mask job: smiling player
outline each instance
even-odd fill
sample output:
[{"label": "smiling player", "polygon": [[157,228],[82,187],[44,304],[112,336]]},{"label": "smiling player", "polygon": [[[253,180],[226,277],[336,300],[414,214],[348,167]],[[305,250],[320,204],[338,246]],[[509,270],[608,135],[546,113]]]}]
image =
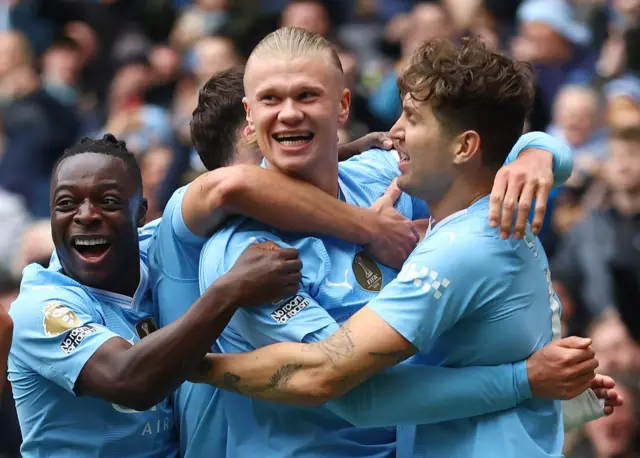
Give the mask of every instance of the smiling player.
[{"label": "smiling player", "polygon": [[143,198],[140,171],[133,155],[110,134],[96,141],[85,138],[63,155],[53,170],[51,209],[51,223],[57,258],[47,270],[33,264],[25,268],[20,294],[9,310],[16,326],[9,361],[9,372],[24,440],[21,451],[24,457],[102,456],[167,457],[179,456],[171,407],[167,398],[202,358],[240,304],[249,305],[282,297],[286,290],[296,291],[301,267],[295,250],[282,250],[272,245],[253,245],[240,258],[237,266],[205,293],[184,316],[171,325],[156,331],[156,315],[149,291],[149,278],[146,252],[158,222],[151,223],[137,234],[145,219],[146,203]]},{"label": "smiling player", "polygon": [[[265,167],[302,179],[333,198],[366,207],[386,190],[399,173],[397,159],[391,154],[377,150],[370,151],[339,165],[337,150],[337,127],[348,118],[350,94],[345,88],[339,60],[325,39],[301,29],[285,28],[268,35],[254,50],[245,70],[245,106],[250,128],[255,130],[259,146],[266,159]],[[214,236],[206,245],[201,256],[200,278],[202,290],[226,271],[246,246],[254,241],[272,240],[284,246],[294,246],[300,251],[303,264],[303,279],[298,294],[281,302],[235,315],[218,343],[224,354],[248,351],[277,342],[317,342],[329,336],[397,276],[397,271],[378,264],[359,246],[326,237],[300,238],[299,234],[286,233],[247,219],[233,221]],[[228,456],[249,457],[303,456],[308,457],[386,457],[395,454],[395,428],[358,428],[326,409],[282,406],[225,393],[223,397],[230,425]],[[523,150],[513,167],[529,162],[527,176],[551,175],[552,155],[545,151],[523,151],[546,142],[548,137],[535,133],[523,137],[508,157],[514,161]],[[424,201],[402,194],[395,207],[411,220],[426,216]],[[286,382],[297,368],[289,365],[273,375],[268,387],[260,386],[259,390],[271,392],[270,388]],[[188,406],[198,412],[199,428],[206,430],[214,411],[205,403]],[[222,376],[226,388],[241,391],[245,374],[240,377],[233,370]],[[515,389],[513,367],[509,366],[505,375],[507,380],[497,391],[510,397]],[[551,143],[559,149],[556,165],[571,165],[570,153],[564,146]],[[517,379],[529,386],[523,362],[519,367]],[[480,384],[470,386],[478,389],[477,397],[482,398]],[[568,176],[567,169],[558,174]]]}]

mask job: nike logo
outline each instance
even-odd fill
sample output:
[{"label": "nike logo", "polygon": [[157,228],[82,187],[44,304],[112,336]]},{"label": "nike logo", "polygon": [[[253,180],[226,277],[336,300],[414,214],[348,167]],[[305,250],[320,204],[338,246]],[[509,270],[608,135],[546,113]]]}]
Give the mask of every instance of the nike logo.
[{"label": "nike logo", "polygon": [[332,282],[325,278],[325,282],[326,286],[331,287],[342,287],[346,288],[350,290],[353,290],[353,286],[351,286],[347,280],[348,280],[348,269],[345,269],[344,276],[344,281],[339,283]]}]

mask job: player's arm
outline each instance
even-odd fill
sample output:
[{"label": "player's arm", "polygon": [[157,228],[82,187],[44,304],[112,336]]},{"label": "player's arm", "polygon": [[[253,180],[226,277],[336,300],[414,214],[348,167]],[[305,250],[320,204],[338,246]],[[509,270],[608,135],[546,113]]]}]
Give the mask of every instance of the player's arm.
[{"label": "player's arm", "polygon": [[[531,356],[525,361],[500,366],[455,368],[425,366],[414,364],[399,365],[378,374],[342,396],[328,403],[327,408],[358,427],[374,427],[410,424],[428,424],[481,415],[511,408],[533,396],[565,399],[572,396],[585,386],[586,381],[580,381],[580,370],[592,371],[596,363],[586,340],[573,337],[551,343]],[[587,421],[594,418],[581,416],[580,420]],[[586,359],[591,361],[586,365],[582,364]]]},{"label": "player's arm", "polygon": [[0,398],[1,398],[7,366],[7,361],[12,339],[13,331],[13,322],[8,314],[2,305],[0,305]]},{"label": "player's arm", "polygon": [[135,338],[134,331],[126,328],[118,333],[104,325],[104,319],[96,312],[94,300],[80,289],[58,287],[24,290],[10,311],[15,327],[12,352],[20,362],[57,385],[74,394],[92,396],[138,410],[144,410],[156,404],[172,392],[200,362],[240,305],[255,305],[278,298],[297,290],[301,265],[295,250],[283,250],[271,245],[255,244],[244,251],[233,268],[206,291],[198,301],[180,319],[132,344]]},{"label": "player's arm", "polygon": [[573,167],[573,159],[570,148],[563,142],[547,134],[540,132],[530,132],[521,137],[512,149],[503,167],[497,172],[492,191],[489,215],[490,223],[495,227],[500,226],[503,238],[507,238],[511,232],[516,211],[517,217],[514,228],[514,236],[519,239],[523,235],[532,205],[535,199],[535,211],[531,226],[533,232],[537,235],[543,223],[549,193],[553,186],[563,184],[571,175]]},{"label": "player's arm", "polygon": [[344,203],[308,183],[254,165],[239,165],[211,171],[199,177],[187,188],[182,205],[182,215],[185,225],[194,235],[209,236],[228,216],[237,214],[251,217],[272,227],[290,232],[326,234],[351,243],[370,246],[378,259],[385,264],[399,268],[418,241],[411,223],[392,207],[400,192],[390,191],[395,197],[386,197],[369,210]]},{"label": "player's arm", "polygon": [[257,305],[295,292],[301,277],[300,272],[301,266],[296,250],[289,249],[283,250],[272,244],[254,244],[247,248],[230,271],[209,287],[184,315],[173,323],[149,335],[134,345],[121,338],[111,339],[99,348],[84,366],[76,384],[78,394],[100,397],[139,410],[151,407],[178,387],[208,352],[240,305]]}]

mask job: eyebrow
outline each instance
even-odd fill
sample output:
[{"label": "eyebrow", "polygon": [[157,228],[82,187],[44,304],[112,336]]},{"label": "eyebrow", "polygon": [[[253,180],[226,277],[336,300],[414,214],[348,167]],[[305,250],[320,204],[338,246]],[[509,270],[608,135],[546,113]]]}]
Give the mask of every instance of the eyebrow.
[{"label": "eyebrow", "polygon": [[[101,191],[116,189],[119,187],[119,183],[114,180],[112,180],[98,184],[93,187],[94,190]],[[54,193],[71,190],[78,188],[76,184],[65,182],[57,182],[54,189]]]},{"label": "eyebrow", "polygon": [[405,102],[404,104],[403,102],[402,109],[406,112],[417,116],[421,116],[419,112],[415,107],[410,105],[410,104]]},{"label": "eyebrow", "polygon": [[[297,87],[295,86],[293,87],[294,91],[292,92],[314,92],[324,94],[327,90],[321,85],[305,84]],[[276,86],[266,86],[268,87],[259,88],[256,92],[256,98],[272,92],[276,92],[280,89]],[[287,92],[290,88],[285,89]]]}]

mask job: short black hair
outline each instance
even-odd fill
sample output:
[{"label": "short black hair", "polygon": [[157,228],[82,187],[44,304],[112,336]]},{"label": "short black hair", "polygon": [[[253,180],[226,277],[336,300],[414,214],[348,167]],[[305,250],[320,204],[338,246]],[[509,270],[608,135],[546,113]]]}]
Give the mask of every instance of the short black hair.
[{"label": "short black hair", "polygon": [[128,150],[124,141],[118,139],[110,133],[106,133],[101,139],[94,139],[84,136],[80,141],[70,148],[65,150],[63,154],[56,162],[53,169],[53,176],[55,176],[62,162],[71,157],[81,154],[90,153],[101,154],[119,159],[124,163],[128,173],[142,194],[142,179],[140,167],[133,153]]},{"label": "short black hair", "polygon": [[232,160],[235,152],[238,139],[238,133],[245,121],[245,112],[242,102],[244,95],[244,66],[236,66],[218,73],[209,79],[199,92],[197,107],[194,111],[190,126],[191,139],[198,154],[207,170],[213,170],[228,165]]}]

